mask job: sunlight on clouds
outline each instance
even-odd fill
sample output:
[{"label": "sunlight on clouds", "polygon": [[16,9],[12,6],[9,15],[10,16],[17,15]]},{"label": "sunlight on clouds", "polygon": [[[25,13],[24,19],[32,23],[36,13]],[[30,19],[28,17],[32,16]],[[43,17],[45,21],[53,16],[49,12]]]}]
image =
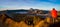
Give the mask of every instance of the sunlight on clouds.
[{"label": "sunlight on clouds", "polygon": [[[2,10],[7,9],[9,10],[16,9],[25,9],[34,8],[46,10],[51,10],[51,8],[56,8],[58,11],[60,8],[59,9],[60,5],[53,3],[52,2],[56,2],[58,0],[49,0],[47,1],[52,1],[50,2],[46,2],[38,0],[5,0],[7,1],[3,0],[0,0],[1,1],[3,2],[0,2],[0,6],[2,6],[1,10],[2,8]],[[3,9],[3,8],[4,8],[5,9]]]}]

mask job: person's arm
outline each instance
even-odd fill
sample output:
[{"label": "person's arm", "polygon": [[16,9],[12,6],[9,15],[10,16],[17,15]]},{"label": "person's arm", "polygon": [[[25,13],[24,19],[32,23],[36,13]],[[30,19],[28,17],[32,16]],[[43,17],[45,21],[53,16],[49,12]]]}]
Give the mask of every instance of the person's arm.
[{"label": "person's arm", "polygon": [[50,15],[52,14],[51,10],[50,13],[49,11]]}]

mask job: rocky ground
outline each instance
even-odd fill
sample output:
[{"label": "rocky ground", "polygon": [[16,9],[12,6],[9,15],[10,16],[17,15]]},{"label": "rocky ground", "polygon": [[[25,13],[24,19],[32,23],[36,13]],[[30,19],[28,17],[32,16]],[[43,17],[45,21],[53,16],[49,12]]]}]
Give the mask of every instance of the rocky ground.
[{"label": "rocky ground", "polygon": [[[15,19],[11,19],[11,18],[6,16],[5,14],[1,14],[0,17],[0,27],[54,27],[52,26],[53,24],[52,18],[48,17],[47,17],[44,19],[38,16],[26,16],[26,14],[23,18],[26,18],[21,20],[22,21],[15,21]],[[54,21],[59,24],[56,25],[60,24],[58,22],[60,22],[60,17],[58,17],[58,20]],[[22,17],[19,16],[19,18],[22,18]],[[6,20],[5,21],[5,19],[6,19]],[[17,18],[17,20],[18,20],[18,19]],[[56,27],[56,26],[55,25],[55,27]]]}]

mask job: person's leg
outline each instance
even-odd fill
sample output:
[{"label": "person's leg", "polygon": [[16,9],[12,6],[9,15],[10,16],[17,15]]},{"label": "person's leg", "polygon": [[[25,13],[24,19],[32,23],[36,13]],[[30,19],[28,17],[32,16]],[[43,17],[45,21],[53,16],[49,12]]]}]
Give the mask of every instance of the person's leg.
[{"label": "person's leg", "polygon": [[54,22],[55,24],[57,19],[55,17]]},{"label": "person's leg", "polygon": [[54,22],[54,17],[53,19],[53,24]]},{"label": "person's leg", "polygon": [[55,20],[56,24],[58,21],[57,17]]}]

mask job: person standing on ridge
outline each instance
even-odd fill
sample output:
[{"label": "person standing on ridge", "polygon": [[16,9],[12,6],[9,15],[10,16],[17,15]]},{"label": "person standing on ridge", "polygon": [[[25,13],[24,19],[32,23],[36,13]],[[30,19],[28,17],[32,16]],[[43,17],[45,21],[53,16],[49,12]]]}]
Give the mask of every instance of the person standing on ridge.
[{"label": "person standing on ridge", "polygon": [[51,11],[51,15],[53,19],[53,23],[56,21],[57,17],[57,9],[56,11],[54,7]]}]

